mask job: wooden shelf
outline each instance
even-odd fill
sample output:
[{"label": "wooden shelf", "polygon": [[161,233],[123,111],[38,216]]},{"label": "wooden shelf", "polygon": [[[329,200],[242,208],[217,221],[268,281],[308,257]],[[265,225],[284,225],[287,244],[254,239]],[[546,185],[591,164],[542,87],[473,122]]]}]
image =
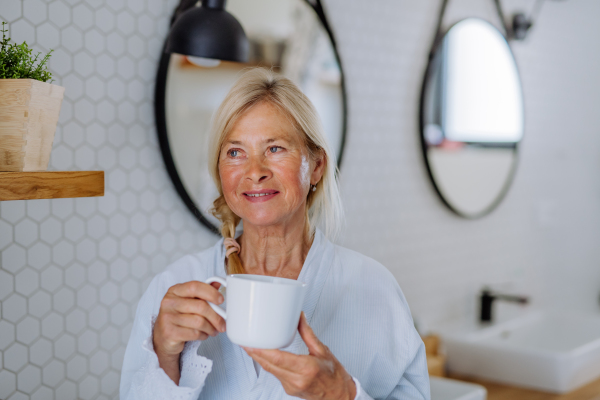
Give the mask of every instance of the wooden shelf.
[{"label": "wooden shelf", "polygon": [[62,198],[91,197],[100,196],[104,196],[104,171],[44,171],[40,172],[0,172],[0,201],[15,200],[47,199]]}]

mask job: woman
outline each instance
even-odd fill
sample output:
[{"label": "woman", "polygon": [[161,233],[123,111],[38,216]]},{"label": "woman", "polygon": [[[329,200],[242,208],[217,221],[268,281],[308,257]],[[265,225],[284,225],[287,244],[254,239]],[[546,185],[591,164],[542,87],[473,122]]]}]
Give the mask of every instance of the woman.
[{"label": "woman", "polygon": [[[235,84],[217,111],[213,123],[211,151],[211,172],[220,194],[212,212],[221,220],[224,239],[208,250],[182,258],[153,279],[139,303],[123,365],[120,391],[121,399],[285,399],[289,398],[350,400],[383,399],[429,399],[429,385],[424,346],[414,327],[407,303],[393,275],[376,261],[330,242],[339,229],[342,212],[335,172],[335,159],[326,142],[314,107],[292,82],[268,70],[258,68],[245,73]],[[260,274],[295,279],[308,283],[297,333],[291,345],[278,351],[243,348],[230,342],[225,332],[226,323],[207,303],[223,304],[218,283],[203,284],[210,276],[225,276],[234,273]],[[243,234],[235,241],[234,235],[239,222],[243,220]]]}]

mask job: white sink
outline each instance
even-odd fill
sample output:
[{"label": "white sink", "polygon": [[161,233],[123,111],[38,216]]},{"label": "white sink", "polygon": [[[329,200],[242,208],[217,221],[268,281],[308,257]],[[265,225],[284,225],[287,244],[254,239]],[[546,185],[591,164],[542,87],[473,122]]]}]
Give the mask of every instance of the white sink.
[{"label": "white sink", "polygon": [[449,379],[438,377],[430,377],[431,400],[486,400],[487,396],[487,391],[483,386],[451,379]]},{"label": "white sink", "polygon": [[453,331],[441,332],[447,356],[449,372],[483,378],[503,383],[558,393],[566,393],[584,385],[600,377],[600,315],[540,311],[506,322],[469,331]]}]

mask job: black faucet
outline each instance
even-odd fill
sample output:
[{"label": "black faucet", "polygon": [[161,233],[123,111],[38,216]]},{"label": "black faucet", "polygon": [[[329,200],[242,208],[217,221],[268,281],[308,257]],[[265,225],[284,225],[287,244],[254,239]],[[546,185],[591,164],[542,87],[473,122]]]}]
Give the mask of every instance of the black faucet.
[{"label": "black faucet", "polygon": [[501,294],[497,293],[493,293],[488,289],[483,289],[480,296],[481,309],[480,318],[480,322],[492,322],[492,305],[495,300],[500,300],[519,303],[522,304],[526,304],[530,301],[527,297],[510,295]]}]

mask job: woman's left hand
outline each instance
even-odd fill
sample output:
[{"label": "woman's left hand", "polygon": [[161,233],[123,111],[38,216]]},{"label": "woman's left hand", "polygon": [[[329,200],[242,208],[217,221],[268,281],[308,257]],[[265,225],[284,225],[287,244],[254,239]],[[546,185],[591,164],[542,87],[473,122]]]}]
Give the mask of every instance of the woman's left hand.
[{"label": "woman's left hand", "polygon": [[298,355],[276,349],[258,349],[243,347],[247,354],[260,364],[262,368],[272,374],[280,380],[286,393],[291,396],[299,397],[308,400],[353,400],[356,396],[356,386],[351,376],[331,352],[327,346],[320,342],[307,322],[303,311],[302,312],[298,328],[301,336],[308,348],[310,355]]}]

